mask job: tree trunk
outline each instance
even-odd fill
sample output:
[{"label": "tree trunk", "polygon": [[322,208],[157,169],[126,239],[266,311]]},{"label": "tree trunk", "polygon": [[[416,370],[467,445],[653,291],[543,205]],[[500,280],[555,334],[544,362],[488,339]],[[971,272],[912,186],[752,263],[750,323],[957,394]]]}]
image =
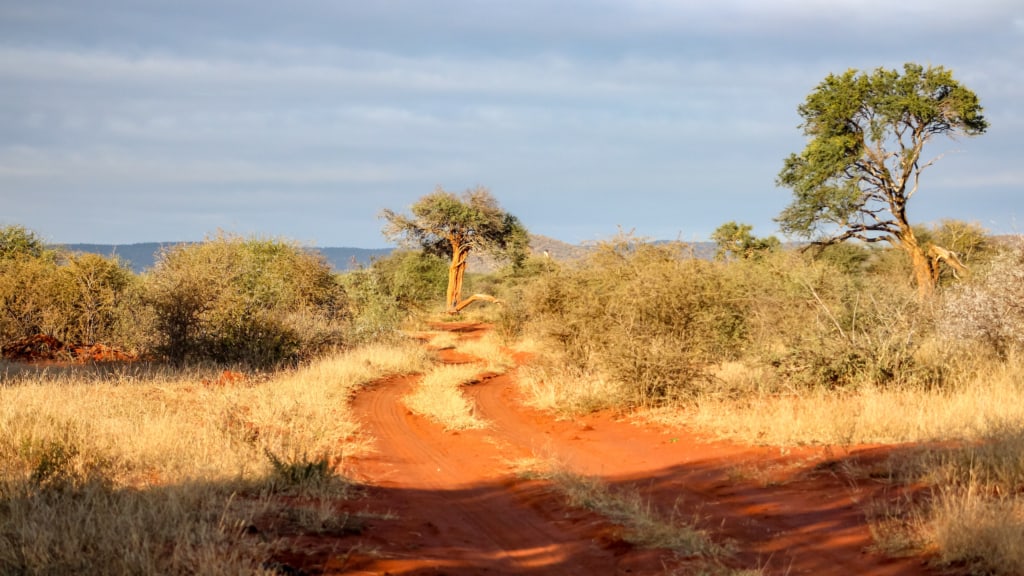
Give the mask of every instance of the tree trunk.
[{"label": "tree trunk", "polygon": [[903,230],[903,234],[899,237],[900,245],[910,256],[915,282],[917,286],[919,299],[924,302],[933,296],[937,279],[936,269],[937,264],[925,251],[918,242],[913,232],[908,226]]},{"label": "tree trunk", "polygon": [[464,300],[461,295],[470,247],[462,243],[458,237],[449,238],[452,248],[452,262],[449,269],[449,277],[446,298],[446,312],[451,315],[457,314],[475,301],[486,301],[501,304],[501,300],[487,294],[475,294]]},{"label": "tree trunk", "polygon": [[446,297],[446,306],[448,314],[455,314],[460,310],[459,305],[461,299],[461,295],[464,276],[467,264],[466,263],[469,252],[469,247],[463,245],[456,239],[451,239],[452,251],[452,262],[449,269],[449,276]]}]

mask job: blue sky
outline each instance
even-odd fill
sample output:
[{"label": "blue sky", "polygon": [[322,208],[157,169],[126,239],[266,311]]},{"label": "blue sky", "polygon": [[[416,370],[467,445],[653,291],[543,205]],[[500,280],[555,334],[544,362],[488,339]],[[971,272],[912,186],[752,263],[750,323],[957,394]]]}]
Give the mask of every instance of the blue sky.
[{"label": "blue sky", "polygon": [[23,224],[52,242],[115,243],[198,240],[218,230],[285,238],[317,246],[385,247],[378,214],[383,207],[401,211],[438,186],[456,192],[483,184],[534,232],[574,243],[606,239],[622,228],[649,238],[703,240],[724,221],[751,223],[759,236],[777,232],[772,218],[790,202],[790,192],[773,184],[786,156],[804,147],[796,108],[827,74],[848,69],[900,68],[907,61],[944,66],[979,95],[992,128],[983,137],[935,141],[924,155],[942,157],[926,173],[908,211],[916,223],[950,217],[975,221],[1000,234],[1024,229],[1024,4],[1016,1],[766,0],[673,1],[665,0],[299,0],[288,2],[237,0],[0,0],[0,225]]}]

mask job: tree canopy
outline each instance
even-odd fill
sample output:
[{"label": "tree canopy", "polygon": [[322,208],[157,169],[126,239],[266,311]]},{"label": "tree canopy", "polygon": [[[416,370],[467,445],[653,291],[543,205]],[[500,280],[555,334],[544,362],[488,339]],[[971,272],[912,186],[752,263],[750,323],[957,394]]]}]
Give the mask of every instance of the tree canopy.
[{"label": "tree canopy", "polygon": [[389,209],[383,211],[382,216],[387,222],[383,232],[387,238],[408,247],[420,247],[426,252],[441,255],[451,260],[446,304],[449,312],[454,314],[476,300],[495,300],[488,296],[479,294],[463,300],[461,294],[467,259],[471,251],[477,250],[520,263],[525,257],[528,244],[528,235],[518,218],[504,211],[486,187],[478,187],[466,191],[460,196],[439,188],[424,197],[411,206],[411,216],[399,214]]},{"label": "tree canopy", "polygon": [[921,246],[907,218],[907,203],[918,189],[922,172],[939,158],[922,159],[924,146],[937,136],[972,136],[984,133],[988,126],[976,94],[953,79],[952,72],[942,67],[906,63],[902,72],[880,68],[870,73],[853,70],[826,77],[797,109],[804,122],[800,126],[810,139],[802,153],[789,155],[776,183],[793,191],[794,201],[776,218],[783,232],[826,244],[855,238],[866,242],[885,241],[906,251],[911,257],[921,295],[929,293],[934,285],[940,261],[954,263],[955,254],[936,245]]},{"label": "tree canopy", "polygon": [[34,258],[42,257],[47,251],[45,243],[36,233],[20,225],[13,225],[0,228],[0,260],[10,259],[23,257]]},{"label": "tree canopy", "polygon": [[730,256],[742,259],[756,258],[765,253],[778,249],[782,243],[774,236],[763,238],[755,237],[752,233],[753,226],[730,221],[720,226],[712,233],[711,238],[716,244],[716,258],[725,259]]}]

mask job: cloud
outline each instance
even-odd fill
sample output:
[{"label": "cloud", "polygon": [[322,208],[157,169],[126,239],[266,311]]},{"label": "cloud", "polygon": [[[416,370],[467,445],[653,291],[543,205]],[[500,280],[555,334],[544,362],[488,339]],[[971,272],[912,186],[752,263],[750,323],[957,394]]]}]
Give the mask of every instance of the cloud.
[{"label": "cloud", "polygon": [[[660,234],[712,229],[723,221],[742,218],[766,234],[787,193],[773,189],[781,158],[804,145],[795,108],[826,74],[851,68],[897,67],[907,60],[947,65],[980,96],[994,127],[968,163],[949,162],[950,181],[981,164],[993,175],[1017,160],[1024,53],[1020,40],[1020,10],[1012,2],[979,0],[966,11],[944,2],[726,0],[714,3],[638,0],[411,1],[254,3],[241,0],[154,2],[127,0],[0,2],[0,189],[26,191],[5,207],[7,217],[51,218],[86,241],[97,229],[74,223],[80,212],[69,198],[78,193],[139,207],[133,214],[173,231],[172,206],[186,203],[208,224],[264,225],[310,234],[314,222],[340,237],[359,228],[377,238],[376,223],[330,227],[323,212],[370,218],[381,206],[403,207],[438,184],[456,191],[482,183],[552,235],[560,228],[578,239],[621,226],[646,226]],[[221,201],[238,201],[244,190],[259,196],[236,222]],[[286,201],[290,194],[318,207],[305,215]],[[145,205],[160,206],[160,214],[145,215]],[[577,214],[585,224],[569,223],[565,214]]]}]

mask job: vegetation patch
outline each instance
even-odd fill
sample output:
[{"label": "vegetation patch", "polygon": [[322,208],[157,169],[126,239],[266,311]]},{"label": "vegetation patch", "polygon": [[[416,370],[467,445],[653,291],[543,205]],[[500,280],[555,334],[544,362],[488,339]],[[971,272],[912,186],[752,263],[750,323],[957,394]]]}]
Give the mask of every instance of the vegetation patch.
[{"label": "vegetation patch", "polygon": [[[325,534],[357,530],[360,521],[335,512],[331,503],[351,493],[344,476],[345,458],[367,448],[358,425],[348,412],[348,399],[358,387],[385,375],[422,371],[430,361],[421,346],[390,347],[375,345],[271,375],[246,377],[244,385],[207,385],[224,372],[213,368],[175,369],[138,364],[117,370],[37,370],[3,374],[0,397],[0,573],[272,574],[268,562],[293,525],[313,527]],[[300,496],[306,503],[291,511],[273,495]]]},{"label": "vegetation patch", "polygon": [[487,423],[475,415],[475,405],[461,391],[462,386],[476,381],[480,374],[480,367],[474,363],[466,365],[444,365],[438,366],[423,376],[412,392],[403,399],[410,410],[437,422],[449,430],[477,429],[486,427]]}]

